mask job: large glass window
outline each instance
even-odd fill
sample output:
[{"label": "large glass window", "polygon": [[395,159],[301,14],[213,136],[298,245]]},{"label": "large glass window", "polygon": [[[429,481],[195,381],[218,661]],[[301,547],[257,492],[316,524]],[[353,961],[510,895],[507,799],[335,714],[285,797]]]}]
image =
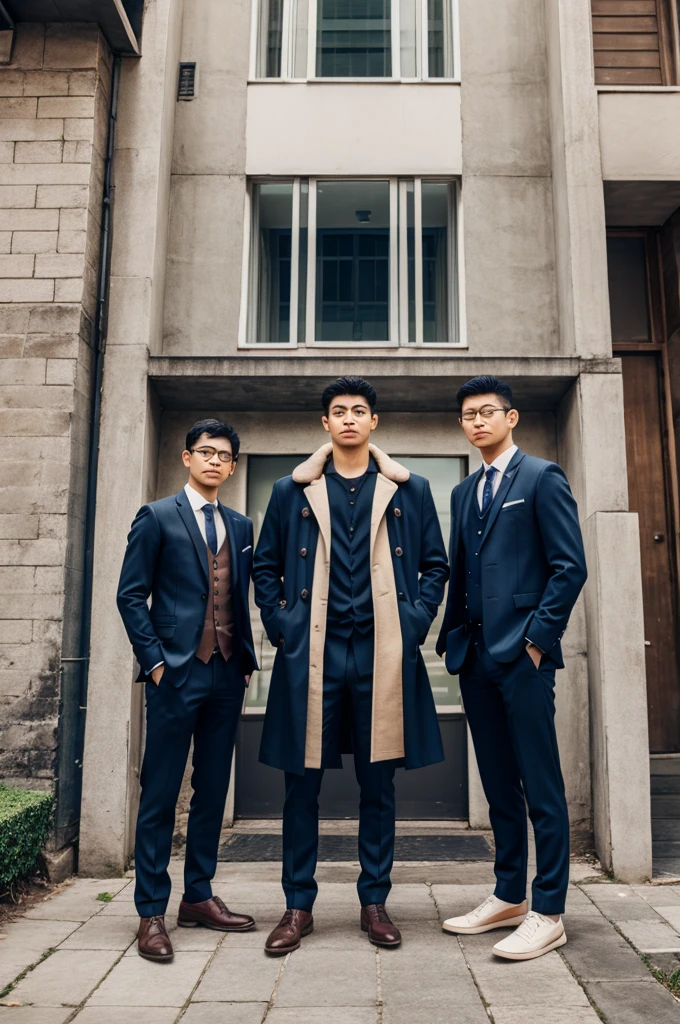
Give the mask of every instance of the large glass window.
[{"label": "large glass window", "polygon": [[[450,491],[464,478],[466,460],[460,457],[414,456],[397,457],[398,461],[412,471],[426,477],[430,483],[445,542],[448,546],[450,528]],[[252,456],[248,457],[247,513],[254,523],[255,544],[257,542],[273,485],[275,481],[288,474],[303,460],[304,456]],[[442,660],[436,653],[435,646],[443,618],[443,603],[422,649],[436,705],[443,713],[461,705],[458,677],[449,676]],[[259,611],[252,600],[251,587],[251,617],[256,652],[260,668],[253,676],[246,695],[246,708],[252,712],[262,712],[266,705],[274,659],[276,652],[269,642],[261,624]]]},{"label": "large glass window", "polygon": [[454,73],[452,0],[261,0],[256,74],[264,78],[396,78],[407,79],[452,78]]},{"label": "large glass window", "polygon": [[456,182],[414,179],[354,180],[296,179],[292,181],[255,183],[251,186],[252,210],[249,309],[246,343],[252,345],[333,344],[408,345],[457,343]]}]

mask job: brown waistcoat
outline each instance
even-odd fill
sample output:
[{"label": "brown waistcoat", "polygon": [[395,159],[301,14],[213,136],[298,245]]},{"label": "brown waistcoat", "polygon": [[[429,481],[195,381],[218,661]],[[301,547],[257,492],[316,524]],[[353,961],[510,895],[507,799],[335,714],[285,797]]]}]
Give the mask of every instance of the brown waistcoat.
[{"label": "brown waistcoat", "polygon": [[200,660],[207,664],[215,650],[218,646],[226,662],[230,659],[233,653],[234,615],[231,588],[231,572],[229,540],[227,535],[216,557],[206,545],[209,573],[208,598],[203,633],[196,655]]}]

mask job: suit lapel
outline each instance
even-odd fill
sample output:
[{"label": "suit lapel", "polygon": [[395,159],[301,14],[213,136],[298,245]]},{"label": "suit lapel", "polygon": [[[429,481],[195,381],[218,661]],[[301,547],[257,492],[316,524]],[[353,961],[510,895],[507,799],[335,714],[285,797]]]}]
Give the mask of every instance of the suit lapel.
[{"label": "suit lapel", "polygon": [[519,449],[514,455],[502,479],[488,515],[486,526],[480,544],[480,549],[485,542],[493,526],[505,500],[518,474],[519,466],[525,455]]},{"label": "suit lapel", "polygon": [[182,519],[192,541],[203,573],[205,577],[206,583],[208,583],[208,568],[206,544],[202,536],[196,520],[195,514],[183,490],[176,497],[178,512]]},{"label": "suit lapel", "polygon": [[240,552],[237,545],[235,535],[235,521],[229,513],[229,510],[218,501],[218,507],[226,528],[226,537],[230,547],[230,553],[231,557],[230,562],[231,581],[232,589],[235,587],[238,577],[239,560]]}]

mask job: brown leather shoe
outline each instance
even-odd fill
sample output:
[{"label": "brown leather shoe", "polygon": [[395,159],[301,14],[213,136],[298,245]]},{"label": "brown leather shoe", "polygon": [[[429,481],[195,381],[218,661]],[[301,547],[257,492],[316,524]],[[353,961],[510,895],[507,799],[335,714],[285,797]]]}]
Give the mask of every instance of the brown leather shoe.
[{"label": "brown leather shoe", "polygon": [[138,952],[140,956],[150,961],[163,962],[168,962],[173,959],[174,951],[166,929],[163,915],[157,915],[149,918],[141,917],[138,932]]},{"label": "brown leather shoe", "polygon": [[251,916],[235,914],[230,911],[219,897],[214,896],[210,899],[199,903],[180,902],[177,926],[186,928],[200,926],[215,930],[227,932],[243,932],[252,930],[255,926],[255,921]]},{"label": "brown leather shoe", "polygon": [[367,932],[369,940],[374,945],[386,948],[394,948],[399,946],[402,942],[400,931],[392,922],[383,904],[375,904],[362,907],[361,914],[361,930]]},{"label": "brown leather shoe", "polygon": [[265,945],[265,952],[272,956],[282,956],[299,948],[301,944],[301,939],[312,932],[314,926],[312,914],[298,909],[287,909],[279,923],[270,934]]}]

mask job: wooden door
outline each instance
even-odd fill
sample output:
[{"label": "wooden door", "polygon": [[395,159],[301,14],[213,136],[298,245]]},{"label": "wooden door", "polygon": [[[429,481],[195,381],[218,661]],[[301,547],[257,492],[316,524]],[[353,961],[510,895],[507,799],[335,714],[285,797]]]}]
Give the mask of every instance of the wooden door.
[{"label": "wooden door", "polygon": [[629,499],[629,506],[639,517],[643,592],[650,751],[655,753],[680,751],[680,679],[678,669],[678,655],[674,560],[674,544],[665,443],[665,433],[659,355],[655,353],[616,353],[622,356]]}]

